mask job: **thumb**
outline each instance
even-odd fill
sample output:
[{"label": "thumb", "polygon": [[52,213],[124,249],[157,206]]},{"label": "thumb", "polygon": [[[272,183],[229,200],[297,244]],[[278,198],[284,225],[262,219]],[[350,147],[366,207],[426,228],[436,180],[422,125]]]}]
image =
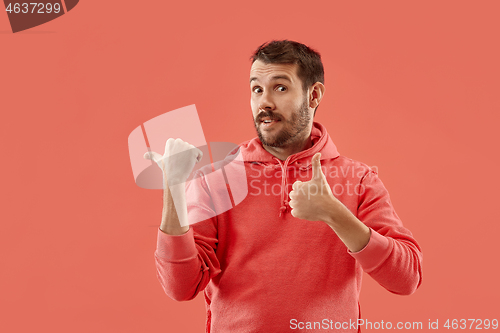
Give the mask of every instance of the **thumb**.
[{"label": "thumb", "polygon": [[142,156],[146,159],[151,160],[153,160],[155,162],[157,162],[162,159],[162,155],[159,154],[155,152],[151,151],[147,152]]},{"label": "thumb", "polygon": [[320,161],[321,153],[317,153],[313,156],[312,161],[312,179],[322,179],[324,175],[321,169],[321,163]]}]

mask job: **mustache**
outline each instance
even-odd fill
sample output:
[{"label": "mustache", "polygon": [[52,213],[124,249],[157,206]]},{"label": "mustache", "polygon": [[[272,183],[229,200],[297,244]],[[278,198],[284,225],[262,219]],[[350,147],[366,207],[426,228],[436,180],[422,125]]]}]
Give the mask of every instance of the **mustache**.
[{"label": "mustache", "polygon": [[272,119],[270,120],[283,120],[283,117],[280,115],[272,111],[268,110],[267,110],[259,113],[255,120],[256,123],[260,122],[262,119],[263,118],[268,117]]}]

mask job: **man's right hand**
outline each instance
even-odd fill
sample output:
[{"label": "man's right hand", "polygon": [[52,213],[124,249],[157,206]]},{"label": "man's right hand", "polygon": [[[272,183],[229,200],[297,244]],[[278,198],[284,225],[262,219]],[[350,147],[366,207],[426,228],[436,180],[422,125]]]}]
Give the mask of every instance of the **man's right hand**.
[{"label": "man's right hand", "polygon": [[155,161],[163,172],[164,179],[171,186],[183,183],[187,180],[193,169],[195,164],[201,160],[203,156],[202,151],[190,144],[180,139],[169,138],[166,142],[164,156],[152,151],[144,153],[144,158]]},{"label": "man's right hand", "polygon": [[171,138],[166,141],[165,151],[163,156],[155,152],[148,152],[144,154],[144,158],[155,161],[162,171],[164,180],[164,194],[162,218],[160,229],[167,234],[178,235],[185,233],[189,230],[189,225],[187,215],[187,207],[185,195],[185,183],[194,168],[194,165],[202,159],[203,153],[197,148],[179,139],[173,139]]}]

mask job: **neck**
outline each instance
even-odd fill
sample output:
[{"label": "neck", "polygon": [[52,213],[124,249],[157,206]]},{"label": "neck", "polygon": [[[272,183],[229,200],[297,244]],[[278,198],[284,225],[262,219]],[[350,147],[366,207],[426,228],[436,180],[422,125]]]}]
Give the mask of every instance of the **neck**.
[{"label": "neck", "polygon": [[264,149],[274,156],[283,161],[285,161],[289,156],[297,153],[301,151],[306,150],[312,147],[312,142],[310,133],[309,131],[309,135],[305,139],[295,142],[283,147],[272,147],[263,145]]}]

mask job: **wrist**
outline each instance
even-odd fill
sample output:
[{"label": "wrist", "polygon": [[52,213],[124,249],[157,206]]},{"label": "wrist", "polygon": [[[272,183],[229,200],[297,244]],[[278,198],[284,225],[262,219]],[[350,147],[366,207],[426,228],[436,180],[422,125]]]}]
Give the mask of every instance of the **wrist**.
[{"label": "wrist", "polygon": [[189,226],[181,227],[180,226],[176,227],[164,225],[163,224],[160,226],[160,230],[165,233],[171,235],[181,235],[187,233],[189,230]]},{"label": "wrist", "polygon": [[342,219],[342,215],[345,215],[345,210],[347,209],[340,201],[335,198],[330,198],[329,202],[325,206],[325,214],[324,212],[325,217],[323,221],[333,228],[339,224],[339,223]]}]

